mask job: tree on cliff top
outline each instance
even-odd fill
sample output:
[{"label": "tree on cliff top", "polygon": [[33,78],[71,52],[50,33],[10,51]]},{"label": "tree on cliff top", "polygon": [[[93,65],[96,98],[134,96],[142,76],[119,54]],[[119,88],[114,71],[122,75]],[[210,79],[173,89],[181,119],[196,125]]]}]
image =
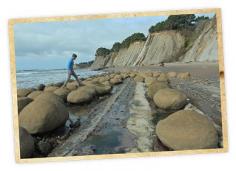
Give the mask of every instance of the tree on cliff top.
[{"label": "tree on cliff top", "polygon": [[142,33],[135,33],[133,34],[125,39],[126,40],[123,40],[121,44],[121,48],[128,48],[129,47],[131,43],[138,41],[145,41],[146,39],[145,35]]},{"label": "tree on cliff top", "polygon": [[95,56],[105,56],[109,54],[110,52],[110,50],[106,48],[101,47],[97,49],[96,52]]},{"label": "tree on cliff top", "polygon": [[111,51],[114,52],[118,52],[119,51],[121,47],[121,43],[119,42],[115,42],[112,47]]},{"label": "tree on cliff top", "polygon": [[195,24],[199,21],[202,20],[210,19],[207,17],[202,16],[195,18],[197,17],[193,14],[188,14],[184,15],[170,15],[165,21],[157,23],[156,25],[150,27],[149,30],[150,33],[157,32],[165,30],[179,30],[191,28],[196,25]]}]

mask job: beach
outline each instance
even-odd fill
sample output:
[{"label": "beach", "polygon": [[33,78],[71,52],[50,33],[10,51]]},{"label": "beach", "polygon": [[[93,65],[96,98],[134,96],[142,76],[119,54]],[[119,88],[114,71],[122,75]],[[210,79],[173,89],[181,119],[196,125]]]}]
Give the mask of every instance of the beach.
[{"label": "beach", "polygon": [[[64,100],[59,104],[63,105],[68,113],[68,117],[61,123],[49,131],[44,131],[41,133],[34,132],[30,135],[37,140],[37,147],[33,154],[34,157],[87,155],[96,154],[111,154],[135,152],[147,152],[168,151],[178,149],[178,148],[164,141],[161,137],[165,137],[166,133],[160,132],[157,125],[162,120],[168,119],[169,115],[182,110],[189,110],[194,111],[208,119],[209,123],[201,125],[201,120],[197,126],[206,127],[204,131],[206,133],[209,125],[210,133],[215,132],[212,138],[215,142],[204,137],[203,132],[196,132],[196,136],[206,140],[193,147],[188,147],[189,149],[200,148],[222,148],[222,129],[220,103],[219,67],[217,63],[168,63],[163,67],[158,66],[136,67],[125,67],[107,68],[103,70],[98,74],[83,79],[84,86],[78,88],[75,81],[71,81],[67,86],[67,90],[63,93],[58,93],[62,84],[57,83],[48,85],[42,90],[32,90],[26,97],[32,97],[32,93],[39,91],[38,99],[45,91],[59,95]],[[181,98],[176,100],[174,106],[160,107],[154,96],[151,99],[149,93],[151,85],[155,82],[167,88],[171,88],[175,92],[179,93]],[[30,127],[26,120],[27,116],[26,108],[33,102],[38,101],[36,96],[20,113],[20,124]],[[43,100],[48,101],[44,96]],[[182,98],[182,102],[177,101]],[[80,92],[77,90],[84,89]],[[171,95],[169,100],[171,101]]]}]

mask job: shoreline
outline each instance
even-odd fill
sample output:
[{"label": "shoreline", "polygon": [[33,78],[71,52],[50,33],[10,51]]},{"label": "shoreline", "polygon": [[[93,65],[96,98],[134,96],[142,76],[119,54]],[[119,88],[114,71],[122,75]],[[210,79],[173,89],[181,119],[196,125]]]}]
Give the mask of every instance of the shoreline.
[{"label": "shoreline", "polygon": [[[32,156],[37,157],[57,156],[76,155],[105,154],[150,151],[159,151],[174,150],[161,141],[160,137],[155,132],[155,127],[159,121],[166,118],[173,113],[179,110],[185,110],[185,106],[172,110],[165,110],[158,108],[152,98],[148,97],[149,86],[153,80],[157,80],[164,83],[170,88],[183,93],[188,97],[187,104],[191,104],[196,111],[200,111],[216,125],[217,134],[219,138],[217,147],[222,147],[221,117],[220,104],[220,94],[218,70],[218,63],[206,63],[206,65],[201,65],[204,63],[199,63],[183,64],[178,63],[173,64],[165,64],[165,67],[154,66],[142,67],[124,67],[104,69],[102,74],[92,76],[83,80],[84,85],[81,88],[88,86],[109,87],[113,87],[104,94],[98,95],[93,95],[91,99],[79,104],[74,104],[68,103],[68,97],[71,92],[78,90],[76,81],[71,81],[66,88],[69,90],[66,95],[61,96],[64,100],[64,104],[69,113],[69,117],[64,125],[56,128],[50,134],[30,135],[37,139],[36,148],[37,153]],[[43,91],[54,92],[61,87],[61,83],[54,83],[56,84],[46,85]],[[46,153],[39,152],[42,147],[43,142],[52,148],[45,149]],[[145,110],[147,114],[142,113],[138,113]],[[148,113],[150,113],[150,117],[145,117]],[[144,129],[149,130],[144,133]],[[28,104],[33,103],[37,97],[33,101]],[[141,115],[143,119],[139,120]],[[150,133],[151,136],[146,136]],[[149,124],[145,125],[147,121]]]}]

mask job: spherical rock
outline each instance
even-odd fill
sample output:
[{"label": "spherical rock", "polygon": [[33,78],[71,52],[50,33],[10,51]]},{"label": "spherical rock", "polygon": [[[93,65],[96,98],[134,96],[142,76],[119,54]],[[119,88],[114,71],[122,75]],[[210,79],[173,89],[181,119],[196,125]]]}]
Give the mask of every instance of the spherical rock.
[{"label": "spherical rock", "polygon": [[111,78],[113,79],[110,79],[110,83],[113,85],[116,85],[122,83],[122,79],[115,78]]},{"label": "spherical rock", "polygon": [[175,72],[168,72],[167,75],[168,78],[175,78],[177,75],[177,73]]},{"label": "spherical rock", "polygon": [[84,86],[80,87],[76,90],[73,91],[68,94],[67,99],[68,102],[77,104],[90,102],[96,94],[96,89],[92,86],[91,86],[87,85],[89,86]]},{"label": "spherical rock", "polygon": [[149,85],[148,85],[147,89],[147,93],[148,97],[152,99],[155,93],[159,90],[165,88],[169,88],[169,86],[167,82],[155,81],[154,81]]},{"label": "spherical rock", "polygon": [[139,82],[144,82],[144,77],[138,75],[134,77],[134,81]]},{"label": "spherical rock", "polygon": [[69,115],[67,110],[64,104],[62,99],[53,93],[45,92],[40,95],[32,102],[25,107],[20,113],[19,118],[19,122],[20,126],[25,128],[30,134],[43,133],[54,130],[55,129],[63,125],[64,125],[67,120]]},{"label": "spherical rock", "polygon": [[18,89],[17,92],[17,96],[20,97],[25,97],[33,91],[35,90],[31,88],[27,89],[23,89],[25,88],[21,89]]},{"label": "spherical rock", "polygon": [[159,77],[156,79],[159,81],[168,81],[168,78],[166,74],[165,73],[161,73]]},{"label": "spherical rock", "polygon": [[156,127],[156,133],[162,143],[166,146],[174,150],[181,150],[200,149],[217,148],[218,144],[218,137],[217,132],[212,122],[205,116],[198,113],[194,111],[188,110],[182,110],[170,115],[170,116],[165,119],[160,121],[159,122]]},{"label": "spherical rock", "polygon": [[71,91],[66,88],[61,87],[61,88],[56,89],[54,92],[54,94],[55,94],[60,97],[64,100],[66,100],[67,96],[70,92]]},{"label": "spherical rock", "polygon": [[164,88],[166,89],[162,89],[156,92],[153,98],[154,102],[155,102],[156,106],[162,109],[169,110],[173,110],[180,109],[186,105],[187,101],[187,96],[182,92],[181,91],[169,88]]},{"label": "spherical rock", "polygon": [[46,86],[44,89],[45,92],[53,92],[60,87],[54,86]]},{"label": "spherical rock", "polygon": [[27,158],[32,157],[33,154],[35,149],[34,140],[33,138],[24,128],[20,127],[19,130],[20,147],[20,152],[21,158]]},{"label": "spherical rock", "polygon": [[23,108],[31,102],[33,101],[31,98],[27,97],[18,97],[17,101],[18,105],[18,115],[20,113]]},{"label": "spherical rock", "polygon": [[36,99],[39,95],[43,93],[43,91],[35,90],[37,91],[34,91],[27,96],[28,97],[32,99]]},{"label": "spherical rock", "polygon": [[179,73],[177,76],[178,79],[182,79],[186,80],[190,78],[190,73],[189,72],[185,72],[183,73]]}]

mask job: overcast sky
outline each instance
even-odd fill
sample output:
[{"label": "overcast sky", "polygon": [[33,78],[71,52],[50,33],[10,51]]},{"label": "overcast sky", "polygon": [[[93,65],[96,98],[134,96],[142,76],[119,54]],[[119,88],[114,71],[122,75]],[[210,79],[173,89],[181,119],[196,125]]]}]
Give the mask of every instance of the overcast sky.
[{"label": "overcast sky", "polygon": [[[165,20],[168,16],[155,16],[153,17],[146,17],[124,18],[106,19],[60,22],[17,24],[14,27],[15,40],[16,58],[16,66],[17,70],[28,69],[42,69],[65,68],[67,60],[70,58],[72,53],[80,53],[76,63],[94,60],[95,56],[94,55],[97,48],[102,47],[111,48],[114,42],[121,41],[135,32],[141,32],[147,35],[149,27],[161,21]],[[210,14],[207,16],[211,16],[214,14]]]}]

